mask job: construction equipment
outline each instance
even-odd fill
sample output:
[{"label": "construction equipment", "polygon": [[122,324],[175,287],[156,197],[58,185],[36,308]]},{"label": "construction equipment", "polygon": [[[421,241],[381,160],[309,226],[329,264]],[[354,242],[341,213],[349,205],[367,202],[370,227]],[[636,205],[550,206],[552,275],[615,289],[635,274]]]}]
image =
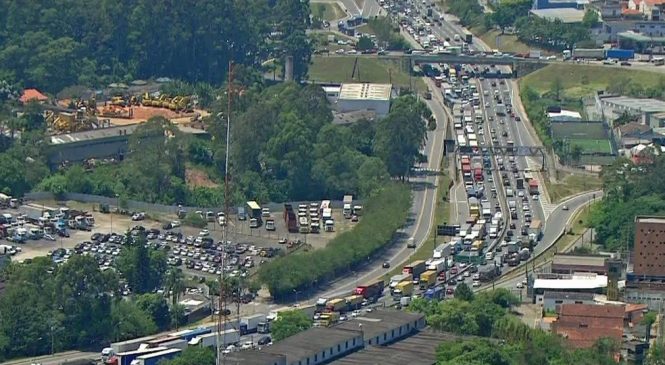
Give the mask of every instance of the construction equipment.
[{"label": "construction equipment", "polygon": [[128,104],[126,99],[122,96],[113,96],[111,99],[110,104],[112,105],[125,107]]},{"label": "construction equipment", "polygon": [[93,113],[91,116],[88,108],[80,108],[76,111],[72,112],[61,112],[57,113],[53,111],[47,110],[45,113],[45,119],[50,129],[57,133],[68,133],[88,130],[93,128],[93,124],[96,120]]},{"label": "construction equipment", "polygon": [[123,118],[130,119],[133,117],[133,113],[132,109],[116,105],[111,104],[103,107],[100,115],[104,117],[115,118]]}]

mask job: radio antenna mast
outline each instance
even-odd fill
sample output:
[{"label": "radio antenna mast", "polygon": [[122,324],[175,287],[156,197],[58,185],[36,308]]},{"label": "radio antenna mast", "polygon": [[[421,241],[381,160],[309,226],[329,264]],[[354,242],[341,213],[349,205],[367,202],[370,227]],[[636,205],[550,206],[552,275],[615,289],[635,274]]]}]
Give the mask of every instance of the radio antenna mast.
[{"label": "radio antenna mast", "polygon": [[[228,238],[229,200],[229,159],[230,129],[231,119],[233,83],[233,62],[229,60],[228,69],[227,98],[227,110],[226,115],[227,119],[226,134],[224,184],[224,210],[225,224],[222,229],[223,246],[227,245]],[[223,251],[221,258],[221,264],[222,268],[220,278],[218,318],[217,319],[216,352],[216,365],[225,365],[225,357],[222,352],[225,338],[220,338],[220,336],[225,329],[226,325],[227,298],[226,287],[226,276],[224,268],[226,251]]]}]

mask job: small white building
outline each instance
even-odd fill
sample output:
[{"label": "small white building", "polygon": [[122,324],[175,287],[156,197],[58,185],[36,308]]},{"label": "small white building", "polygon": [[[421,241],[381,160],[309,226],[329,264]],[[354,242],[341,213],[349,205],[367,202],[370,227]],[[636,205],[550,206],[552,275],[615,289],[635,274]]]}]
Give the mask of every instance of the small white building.
[{"label": "small white building", "polygon": [[560,112],[548,112],[547,114],[549,118],[552,122],[561,122],[578,121],[582,121],[582,117],[580,113],[574,111],[566,110],[560,110]]},{"label": "small white building", "polygon": [[[364,110],[374,111],[379,118],[386,116],[389,112],[392,95],[392,84],[349,83],[347,84],[342,84],[337,101],[336,109],[342,113]],[[325,92],[328,96],[328,91]]]}]

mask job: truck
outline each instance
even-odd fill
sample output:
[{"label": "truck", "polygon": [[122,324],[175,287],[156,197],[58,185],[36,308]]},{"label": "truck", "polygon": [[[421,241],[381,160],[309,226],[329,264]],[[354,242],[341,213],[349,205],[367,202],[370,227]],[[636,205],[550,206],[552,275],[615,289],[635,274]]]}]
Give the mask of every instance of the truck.
[{"label": "truck", "polygon": [[473,42],[473,34],[469,32],[466,32],[465,35],[465,42],[468,44],[472,44]]},{"label": "truck", "polygon": [[427,300],[440,300],[444,297],[445,293],[444,288],[443,286],[436,286],[438,287],[428,288],[424,294],[424,298]]},{"label": "truck", "polygon": [[160,352],[168,349],[165,347],[156,347],[154,348],[140,348],[134,349],[130,351],[120,352],[115,352],[115,354],[109,357],[106,364],[111,365],[131,365],[132,361],[136,360],[140,356]]},{"label": "truck", "polygon": [[490,225],[489,232],[489,238],[492,239],[493,239],[497,238],[498,234],[498,226],[496,225]]},{"label": "truck", "polygon": [[519,247],[516,241],[511,241],[507,243],[506,247],[509,254],[516,253],[519,251]]},{"label": "truck", "polygon": [[328,300],[327,298],[318,298],[315,305],[315,311],[320,312],[322,312],[326,307]]},{"label": "truck", "polygon": [[304,234],[309,233],[310,229],[310,227],[308,219],[305,217],[299,217],[298,232]]},{"label": "truck", "polygon": [[471,247],[471,251],[473,251],[482,252],[485,246],[485,244],[483,240],[476,240],[472,243]]},{"label": "truck", "polygon": [[389,283],[389,288],[393,288],[400,282],[408,280],[411,281],[413,280],[413,275],[411,274],[406,274],[402,273],[402,274],[392,276]]},{"label": "truck", "polygon": [[411,281],[402,281],[396,285],[392,292],[393,297],[396,298],[400,298],[404,296],[410,296],[413,292],[413,282]]},{"label": "truck", "polygon": [[259,323],[257,327],[257,333],[264,334],[270,333],[270,322],[266,320],[267,321],[261,322]]},{"label": "truck", "polygon": [[265,229],[268,231],[275,231],[276,229],[275,223],[274,219],[270,218],[269,218],[267,219],[266,220]]},{"label": "truck", "polygon": [[541,51],[539,50],[530,50],[528,56],[530,58],[538,59],[541,58]]},{"label": "truck", "polygon": [[528,184],[529,188],[529,194],[532,195],[539,195],[538,182],[536,179],[531,179]]},{"label": "truck", "polygon": [[343,199],[343,214],[346,219],[350,219],[352,215],[352,207],[353,199],[352,195],[345,195]]},{"label": "truck", "polygon": [[167,360],[171,359],[180,355],[182,351],[181,349],[169,349],[158,352],[139,356],[136,360],[132,361],[131,365],[157,365],[159,361]]},{"label": "truck", "polygon": [[342,298],[336,298],[328,301],[326,305],[326,310],[328,311],[335,312],[342,311],[346,306],[346,301]]},{"label": "truck", "polygon": [[239,325],[239,331],[241,336],[244,335],[257,332],[257,327],[259,323],[266,321],[266,315],[262,314],[256,314],[251,316],[245,317],[241,317]]},{"label": "truck", "polygon": [[452,253],[451,251],[450,254],[445,256],[442,258],[434,260],[431,260],[427,266],[427,270],[430,271],[434,271],[438,273],[445,270],[446,268],[447,257],[448,257],[453,254]]},{"label": "truck", "polygon": [[572,58],[577,59],[588,59],[603,60],[605,57],[605,49],[601,48],[595,49],[576,48],[572,50]]},{"label": "truck", "polygon": [[542,237],[542,222],[539,220],[534,220],[530,223],[528,231],[529,233],[529,238],[533,240],[535,242],[539,242]]},{"label": "truck", "polygon": [[622,61],[626,61],[626,60],[635,58],[635,52],[634,50],[626,49],[620,49],[612,48],[614,49],[610,49],[606,50],[605,57],[608,59],[616,59]]},{"label": "truck", "polygon": [[436,259],[444,258],[449,256],[453,254],[454,248],[455,247],[449,243],[451,242],[446,242],[448,243],[441,244],[434,249],[433,254],[433,258]]},{"label": "truck", "polygon": [[416,260],[407,265],[403,267],[402,273],[405,274],[410,274],[414,277],[413,278],[414,281],[418,279],[421,273],[423,273],[426,269],[426,262],[423,260]]},{"label": "truck", "polygon": [[238,343],[240,340],[240,334],[237,330],[233,329],[228,329],[221,332],[214,332],[199,336],[191,340],[189,343],[190,346],[211,347],[216,346],[218,337],[221,345],[225,347],[229,345]]},{"label": "truck", "polygon": [[346,303],[346,309],[347,311],[351,311],[356,310],[360,308],[364,299],[365,299],[363,295],[356,294],[349,296],[344,298],[344,299]]},{"label": "truck", "polygon": [[437,275],[437,271],[433,270],[429,270],[424,272],[420,275],[420,279],[419,284],[421,290],[424,290],[433,286],[436,284]]},{"label": "truck", "polygon": [[519,251],[519,258],[521,261],[525,261],[529,259],[531,254],[530,250],[528,248],[524,248]]},{"label": "truck", "polygon": [[487,265],[479,267],[478,272],[479,276],[479,280],[482,282],[486,282],[490,281],[499,276],[500,276],[500,267],[495,265],[492,265],[490,262],[490,265]]},{"label": "truck", "polygon": [[524,189],[524,180],[521,178],[517,178],[516,181],[516,187],[519,191],[520,190]]},{"label": "truck", "polygon": [[482,167],[477,167],[473,169],[473,171],[474,181],[479,182],[479,181],[483,181],[484,178],[483,171]]},{"label": "truck", "polygon": [[237,219],[240,221],[245,221],[247,218],[247,214],[245,209],[246,208],[241,206],[237,208]]},{"label": "truck", "polygon": [[296,215],[291,204],[284,204],[284,211],[283,216],[285,224],[287,227],[289,232],[292,233],[297,233],[298,231],[298,224]]},{"label": "truck", "polygon": [[250,219],[255,219],[259,222],[261,222],[262,218],[262,210],[260,206],[257,202],[253,201],[248,201],[246,204],[248,215]]},{"label": "truck", "polygon": [[[353,293],[357,295],[362,295],[366,299],[375,302],[382,296],[384,288],[384,280],[378,280],[369,284],[356,287]],[[406,276],[410,281],[410,276]]]},{"label": "truck", "polygon": [[470,181],[472,178],[472,172],[470,164],[462,164],[462,171],[463,177],[465,181]]}]

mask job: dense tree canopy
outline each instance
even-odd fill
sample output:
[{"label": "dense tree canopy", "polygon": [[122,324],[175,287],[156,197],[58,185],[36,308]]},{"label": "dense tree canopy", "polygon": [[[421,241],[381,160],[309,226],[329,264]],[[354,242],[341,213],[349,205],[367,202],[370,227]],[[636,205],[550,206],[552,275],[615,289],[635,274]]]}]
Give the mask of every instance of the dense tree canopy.
[{"label": "dense tree canopy", "polygon": [[0,77],[55,93],[72,84],[94,85],[114,81],[165,76],[192,81],[204,81],[215,84],[223,83],[229,59],[240,64],[257,66],[269,58],[283,59],[286,54],[294,55],[296,78],[302,78],[306,73],[311,50],[305,34],[305,29],[309,22],[309,2],[297,0],[242,0],[159,2],[145,0],[99,1],[93,6],[88,2],[77,0],[63,2],[54,0],[32,2],[1,0],[0,7],[4,10],[0,16]]},{"label": "dense tree canopy", "polygon": [[313,322],[311,318],[304,312],[299,310],[280,312],[278,319],[274,321],[271,327],[271,330],[273,341],[279,341],[311,327]]}]

